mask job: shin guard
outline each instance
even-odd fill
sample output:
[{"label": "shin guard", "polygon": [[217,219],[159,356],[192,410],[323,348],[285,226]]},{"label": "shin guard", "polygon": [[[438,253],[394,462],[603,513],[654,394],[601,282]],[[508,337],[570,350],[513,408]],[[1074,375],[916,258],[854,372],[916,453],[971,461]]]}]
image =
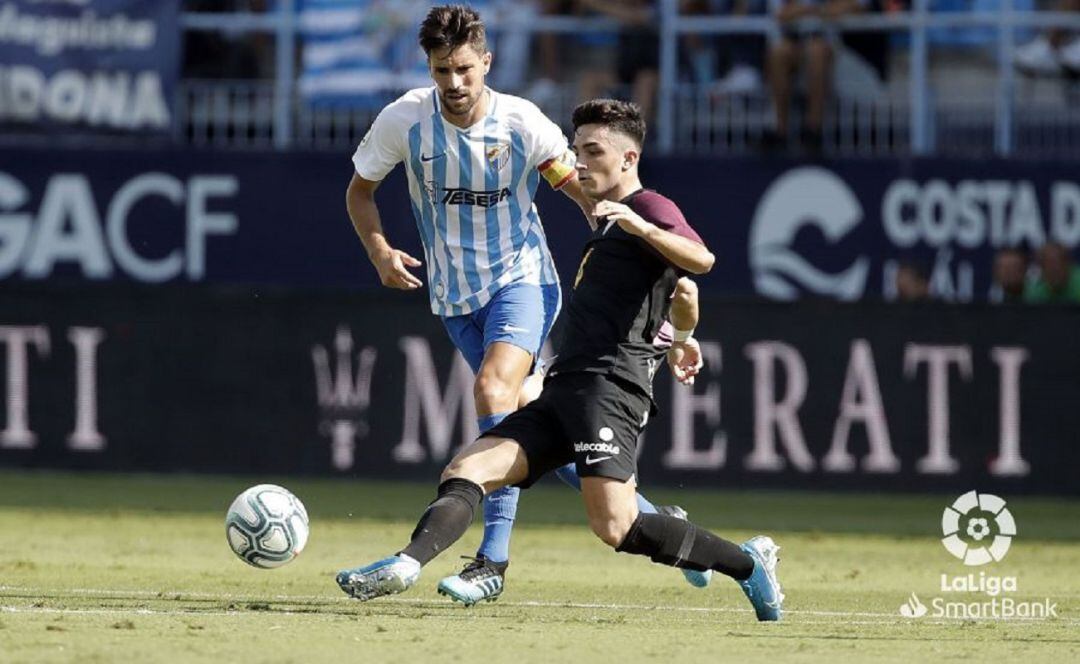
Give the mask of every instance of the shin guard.
[{"label": "shin guard", "polygon": [[474,518],[476,510],[483,496],[483,489],[473,482],[458,478],[452,478],[442,483],[438,489],[438,495],[423,514],[412,534],[410,544],[401,551],[424,565],[450,546],[463,535]]},{"label": "shin guard", "polygon": [[617,551],[648,556],[652,561],[670,566],[700,571],[712,569],[739,580],[747,578],[753,570],[753,559],[736,545],[684,520],[661,514],[640,513],[621,544],[617,547]]}]

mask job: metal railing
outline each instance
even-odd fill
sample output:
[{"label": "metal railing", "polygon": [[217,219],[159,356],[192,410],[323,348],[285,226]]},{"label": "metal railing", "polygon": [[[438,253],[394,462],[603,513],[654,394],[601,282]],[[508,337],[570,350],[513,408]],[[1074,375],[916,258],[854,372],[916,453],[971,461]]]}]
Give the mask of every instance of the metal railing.
[{"label": "metal railing", "polygon": [[[797,29],[837,33],[874,31],[907,34],[909,71],[906,99],[838,103],[833,134],[839,147],[847,145],[857,152],[873,153],[902,151],[921,156],[933,152],[938,141],[935,129],[942,124],[929,87],[930,59],[929,30],[940,28],[991,28],[996,30],[996,85],[992,107],[992,151],[999,156],[1013,155],[1016,142],[1016,79],[1012,58],[1015,30],[1053,27],[1080,30],[1080,13],[1015,12],[1011,0],[1003,0],[1000,11],[973,11],[962,13],[931,13],[928,0],[914,0],[911,12],[850,16],[825,24],[808,20]],[[198,145],[272,146],[280,150],[292,147],[336,147],[344,139],[350,141],[370,123],[372,113],[308,109],[297,101],[294,64],[298,27],[293,0],[278,0],[276,12],[269,14],[182,14],[183,29],[273,33],[276,39],[275,78],[273,84],[187,82],[177,100],[186,126],[178,130],[182,138]],[[741,99],[720,103],[678,81],[678,40],[685,35],[761,34],[774,39],[779,33],[777,22],[770,16],[690,16],[678,14],[677,0],[661,0],[659,22],[660,50],[660,83],[655,130],[659,152],[694,151],[706,146],[743,147],[761,133],[769,119],[766,99]],[[610,20],[554,16],[530,16],[526,19],[491,20],[492,28],[562,34],[618,30],[618,24]],[[1072,137],[1080,126],[1080,110],[1074,107],[1058,112],[1054,120],[1063,126],[1063,135]],[[271,124],[258,125],[269,117]]]}]

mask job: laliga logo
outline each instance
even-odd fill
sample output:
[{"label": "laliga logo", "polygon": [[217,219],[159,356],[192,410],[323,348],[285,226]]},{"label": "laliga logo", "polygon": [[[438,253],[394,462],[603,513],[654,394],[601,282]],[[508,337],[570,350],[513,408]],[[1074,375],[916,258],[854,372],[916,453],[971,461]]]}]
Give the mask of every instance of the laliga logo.
[{"label": "laliga logo", "polygon": [[[943,544],[949,552],[969,566],[977,566],[1004,559],[1016,532],[1015,522],[1003,499],[990,494],[979,494],[975,491],[970,491],[959,498],[943,511],[942,520]],[[992,514],[997,533],[992,540],[988,539],[992,531],[986,513]],[[959,537],[961,529],[976,544],[970,545]]]},{"label": "laliga logo", "polygon": [[749,257],[756,287],[759,292],[775,299],[792,300],[798,297],[799,291],[791,282],[815,293],[833,296],[842,300],[854,300],[861,296],[865,288],[870,259],[861,256],[851,266],[839,273],[833,274],[819,270],[790,248],[798,231],[806,225],[817,227],[830,243],[836,243],[861,222],[862,208],[846,183],[830,171],[817,167],[800,167],[787,172],[771,184],[762,197],[752,223],[749,242]]}]

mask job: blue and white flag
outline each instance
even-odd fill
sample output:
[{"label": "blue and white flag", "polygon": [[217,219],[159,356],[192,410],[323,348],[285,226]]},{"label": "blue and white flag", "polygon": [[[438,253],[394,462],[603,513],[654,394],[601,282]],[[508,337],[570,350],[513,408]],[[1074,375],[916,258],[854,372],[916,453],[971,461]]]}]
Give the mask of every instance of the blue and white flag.
[{"label": "blue and white flag", "polygon": [[311,104],[320,105],[378,108],[396,97],[401,91],[429,83],[424,55],[417,41],[418,26],[433,3],[414,0],[299,0],[299,21],[303,42],[302,70],[299,86],[302,97]]}]

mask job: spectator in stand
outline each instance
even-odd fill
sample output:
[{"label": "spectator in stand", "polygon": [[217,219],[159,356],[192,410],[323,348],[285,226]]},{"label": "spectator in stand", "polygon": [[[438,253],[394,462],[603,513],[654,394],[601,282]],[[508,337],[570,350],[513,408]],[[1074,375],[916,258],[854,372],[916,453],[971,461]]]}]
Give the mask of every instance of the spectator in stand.
[{"label": "spectator in stand", "polygon": [[[556,116],[557,104],[561,95],[560,86],[565,80],[561,73],[567,69],[573,69],[576,77],[579,63],[564,62],[561,54],[573,49],[580,58],[583,51],[574,44],[575,38],[549,32],[535,33],[536,47],[533,64],[533,81],[522,95],[537,105],[548,115]],[[574,9],[572,0],[540,0],[539,9],[540,14],[546,16],[560,16],[572,14]]]},{"label": "spectator in stand", "polygon": [[616,51],[615,76],[617,84],[631,87],[630,99],[637,104],[646,123],[651,123],[659,81],[659,36],[657,31],[658,11],[655,0],[578,0],[580,7],[615,19],[621,24]]},{"label": "spectator in stand", "polygon": [[897,301],[909,303],[926,302],[931,300],[929,281],[929,272],[925,265],[919,262],[911,260],[907,260],[900,263],[896,273],[896,289]]},{"label": "spectator in stand", "polygon": [[785,145],[788,141],[790,108],[796,74],[800,68],[804,69],[807,106],[800,137],[803,147],[813,154],[821,149],[823,123],[832,89],[832,71],[836,47],[842,45],[859,55],[876,71],[882,81],[886,76],[888,52],[888,34],[881,32],[863,32],[843,34],[839,40],[831,40],[822,32],[798,32],[795,28],[799,20],[816,18],[827,23],[848,15],[883,11],[883,0],[781,0],[776,15],[784,34],[771,48],[768,54],[767,72],[776,114],[776,132],[766,136],[766,147]]},{"label": "spectator in stand", "polygon": [[1028,257],[1025,251],[1018,247],[1006,247],[996,253],[993,264],[993,284],[989,296],[990,302],[1012,304],[1023,302],[1025,287],[1029,265]]},{"label": "spectator in stand", "polygon": [[[692,81],[701,84],[708,84],[713,95],[721,96],[755,95],[764,88],[761,72],[766,45],[765,36],[760,34],[729,34],[714,36],[692,34],[684,36],[685,68],[692,73]],[[684,0],[681,10],[684,15],[746,16],[767,14],[766,0]]]},{"label": "spectator in stand", "polygon": [[[1047,31],[1028,43],[1016,49],[1014,56],[1014,62],[1017,68],[1030,75],[1055,76],[1065,74],[1080,75],[1080,33],[1055,28]],[[1060,12],[1080,12],[1080,0],[1057,0],[1054,9]]]},{"label": "spectator in stand", "polygon": [[1037,256],[1039,275],[1027,283],[1023,298],[1025,302],[1037,304],[1080,304],[1080,268],[1073,261],[1067,248],[1056,242],[1048,242],[1039,249]]}]

